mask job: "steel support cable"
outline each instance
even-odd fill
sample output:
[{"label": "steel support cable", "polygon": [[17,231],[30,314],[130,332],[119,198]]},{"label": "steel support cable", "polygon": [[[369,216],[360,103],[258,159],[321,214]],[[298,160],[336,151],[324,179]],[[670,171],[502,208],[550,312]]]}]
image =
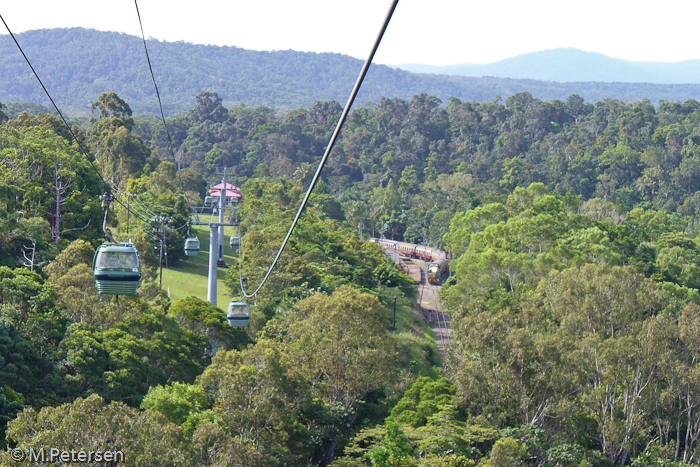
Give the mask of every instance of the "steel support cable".
[{"label": "steel support cable", "polygon": [[[143,215],[139,216],[136,211],[135,208],[131,208],[131,212],[132,212],[143,221],[148,223],[151,219],[159,216],[152,211],[145,204],[136,194],[126,194],[130,197],[136,199],[144,213],[146,213],[146,216]],[[187,221],[186,223],[179,227],[173,230],[179,230],[187,225]]]},{"label": "steel support cable", "polygon": [[[128,206],[124,206],[122,202],[117,199],[117,202],[139,219],[147,223],[150,222],[150,218],[146,210],[139,212],[135,204],[131,204]],[[134,197],[134,195],[129,193],[125,193],[127,197]]]},{"label": "steel support cable", "polygon": [[132,194],[132,197],[139,203],[146,214],[150,215],[152,217],[157,217],[158,215],[149,209],[145,204],[136,194]]},{"label": "steel support cable", "polygon": [[146,216],[142,214],[137,213],[137,211],[135,211],[133,207],[124,205],[124,204],[115,194],[114,198],[116,202],[129,212],[133,213],[133,214],[141,220],[147,223],[151,220]]},{"label": "steel support cable", "polygon": [[[135,206],[137,205],[124,206],[122,202],[118,200],[116,201],[122,206],[141,220],[147,223],[151,222],[152,219],[159,216],[149,209],[137,195],[127,193],[127,197],[135,198],[141,207],[139,208],[143,211],[139,213]],[[178,230],[182,228],[188,224],[186,223],[174,230]]]},{"label": "steel support cable", "polygon": [[139,210],[132,205],[129,209],[129,211],[132,215],[145,224],[149,226],[152,221],[152,217],[150,217],[143,213],[138,211]]},{"label": "steel support cable", "polygon": [[0,18],[5,26],[10,35],[36,78],[50,101],[81,151],[91,165],[102,181],[105,187],[105,191],[111,195],[111,188],[107,182],[103,177],[79,141],[61,112],[52,98],[23,50],[1,14],[0,13]]},{"label": "steel support cable", "polygon": [[310,196],[323,168],[340,132],[340,130],[346,118],[364,79],[368,71],[372,61],[395,10],[399,0],[393,0],[380,31],[376,39],[372,49],[361,70],[350,96],[335,128],[329,143],[316,171],[302,202],[277,254],[267,272],[261,282],[252,294],[248,294],[244,288],[242,280],[242,268],[240,258],[240,252],[242,248],[242,243],[239,249],[239,285],[244,296],[248,298],[255,296],[265,283],[276,265],[307,203]]},{"label": "steel support cable", "polygon": [[137,206],[146,217],[147,218],[156,216],[150,214],[146,208],[145,210],[142,202],[133,194],[128,192],[127,191],[126,196],[131,199],[135,199],[139,203],[138,204],[131,202],[130,204],[130,208],[134,211],[131,211],[135,213],[137,209]]},{"label": "steel support cable", "polygon": [[112,188],[99,171],[85,149],[77,138],[75,134],[45,86],[25,53],[2,15],[0,13],[0,18],[11,37],[37,80],[53,106],[64,124],[73,138],[81,152],[87,160],[104,185],[106,194],[113,196],[116,202],[129,211],[129,208],[123,204],[116,195],[112,193]]},{"label": "steel support cable", "polygon": [[[164,116],[161,99],[154,74],[149,55],[141,18],[137,2],[137,0],[134,0],[137,14],[142,35],[143,43],[149,69],[154,85],[159,106],[162,120],[168,139],[170,151],[174,162],[176,161],[171,136],[168,129]],[[178,179],[178,183],[182,192],[183,197],[187,203],[187,201],[185,192],[179,172],[179,166],[175,177]]]},{"label": "steel support cable", "polygon": [[142,211],[140,213],[137,207],[133,205],[132,204],[129,208],[129,212],[132,214],[137,218],[147,224],[151,222],[153,216],[150,216]]},{"label": "steel support cable", "polygon": [[[136,200],[141,206],[144,212],[149,215],[153,218],[160,217],[149,209],[141,199],[135,194],[130,194],[130,196]],[[189,224],[189,221],[178,227],[172,229],[176,231],[181,229],[185,227]],[[145,217],[139,217],[147,223],[151,220]]]}]

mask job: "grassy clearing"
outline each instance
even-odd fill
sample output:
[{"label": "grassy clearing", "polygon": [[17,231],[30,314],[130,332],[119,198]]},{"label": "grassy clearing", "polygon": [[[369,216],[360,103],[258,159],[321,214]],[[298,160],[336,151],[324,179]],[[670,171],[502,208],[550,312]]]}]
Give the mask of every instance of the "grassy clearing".
[{"label": "grassy clearing", "polygon": [[[419,373],[424,374],[431,364],[439,364],[439,357],[437,353],[437,343],[431,329],[426,324],[416,306],[415,299],[411,297],[400,297],[397,302],[394,332],[402,343],[407,361],[421,368]],[[200,240],[200,253],[195,256],[186,256],[174,267],[163,269],[163,289],[170,294],[172,302],[193,295],[203,300],[207,300],[207,292],[210,230],[208,226],[193,226],[192,231]],[[231,298],[230,292],[223,282],[228,269],[218,268],[217,305],[225,310]],[[237,267],[238,255],[228,245],[228,237],[235,232],[235,227],[225,227],[224,261],[231,267]],[[394,328],[394,302],[390,299],[386,307],[388,327]]]},{"label": "grassy clearing", "polygon": [[[200,253],[195,256],[185,256],[176,265],[163,270],[163,289],[170,294],[170,299],[174,301],[191,296],[195,296],[203,300],[207,299],[210,230],[209,226],[192,226],[192,233],[196,234],[200,241]],[[230,293],[223,280],[228,269],[218,268],[217,293],[217,304],[219,308],[226,309],[231,298]],[[224,256],[226,264],[230,267],[237,267],[238,255],[228,245],[228,237],[236,232],[235,227],[224,227],[225,237]]]}]

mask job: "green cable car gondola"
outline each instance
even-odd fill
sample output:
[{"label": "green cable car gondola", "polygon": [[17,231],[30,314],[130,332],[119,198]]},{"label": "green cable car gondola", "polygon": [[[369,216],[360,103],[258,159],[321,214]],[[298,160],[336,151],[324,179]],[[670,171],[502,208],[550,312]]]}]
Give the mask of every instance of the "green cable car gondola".
[{"label": "green cable car gondola", "polygon": [[230,238],[230,240],[229,244],[231,248],[237,251],[240,247],[240,238],[241,237],[232,235]]},{"label": "green cable car gondola", "polygon": [[236,301],[231,301],[229,304],[227,314],[227,319],[229,326],[234,327],[244,327],[248,325],[250,317],[250,312],[248,304],[246,302]]},{"label": "green cable car gondola", "polygon": [[139,259],[137,250],[133,244],[129,243],[104,243],[97,249],[93,261],[93,278],[99,294],[116,295],[134,295],[141,279]]},{"label": "green cable car gondola", "polygon": [[189,256],[193,256],[198,254],[200,250],[200,243],[197,237],[187,238],[185,242],[184,247],[185,254]]}]

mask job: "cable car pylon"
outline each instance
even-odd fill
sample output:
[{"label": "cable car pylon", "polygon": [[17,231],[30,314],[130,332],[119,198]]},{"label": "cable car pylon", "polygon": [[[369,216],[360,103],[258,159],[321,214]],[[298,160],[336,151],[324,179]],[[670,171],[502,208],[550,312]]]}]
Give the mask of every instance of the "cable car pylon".
[{"label": "cable car pylon", "polygon": [[[224,261],[223,249],[225,240],[224,235],[224,227],[234,226],[238,225],[233,222],[225,222],[226,194],[226,177],[228,168],[223,168],[223,174],[222,187],[219,194],[218,206],[219,214],[218,222],[203,222],[198,214],[196,207],[193,207],[195,214],[195,220],[190,222],[190,226],[205,225],[210,227],[209,257],[208,272],[207,301],[216,306],[218,301],[217,297],[218,291],[218,267],[227,267]],[[187,254],[187,240],[185,246]]]}]

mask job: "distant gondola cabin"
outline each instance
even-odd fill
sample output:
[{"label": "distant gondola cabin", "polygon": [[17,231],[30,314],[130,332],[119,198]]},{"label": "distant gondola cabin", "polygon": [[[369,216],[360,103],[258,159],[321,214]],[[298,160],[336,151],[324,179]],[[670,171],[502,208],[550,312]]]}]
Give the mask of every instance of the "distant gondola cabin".
[{"label": "distant gondola cabin", "polygon": [[230,242],[229,243],[230,247],[234,250],[239,250],[240,246],[240,237],[238,236],[233,236],[233,234],[230,238]]},{"label": "distant gondola cabin", "polygon": [[246,302],[236,301],[231,301],[228,307],[227,315],[227,319],[229,326],[236,327],[244,327],[248,325],[250,317],[250,312],[248,304]]},{"label": "distant gondola cabin", "polygon": [[200,243],[198,238],[194,237],[190,238],[187,238],[184,245],[184,250],[186,255],[190,256],[197,255],[200,250]]},{"label": "distant gondola cabin", "polygon": [[93,261],[93,278],[99,294],[116,295],[134,295],[140,283],[141,277],[139,258],[137,250],[132,243],[105,243],[97,249]]}]

